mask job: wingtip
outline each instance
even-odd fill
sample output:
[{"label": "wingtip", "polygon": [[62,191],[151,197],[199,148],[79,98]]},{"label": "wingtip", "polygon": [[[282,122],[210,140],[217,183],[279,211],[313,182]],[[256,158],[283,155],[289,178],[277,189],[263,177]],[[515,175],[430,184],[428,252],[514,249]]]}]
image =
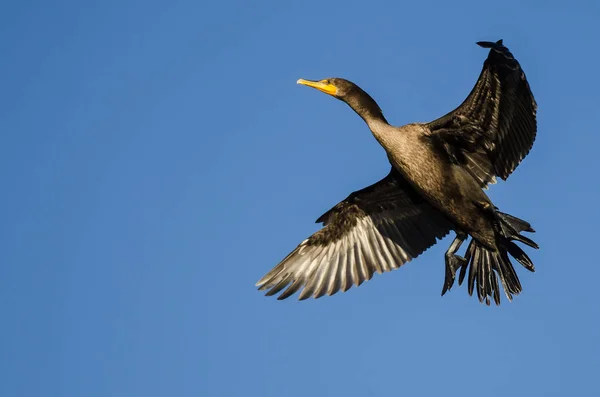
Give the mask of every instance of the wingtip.
[{"label": "wingtip", "polygon": [[302,293],[297,297],[298,301],[303,301],[308,299],[312,296],[310,294],[306,294]]},{"label": "wingtip", "polygon": [[477,42],[476,44],[484,48],[495,48],[501,46],[503,46],[503,39],[501,39],[495,42],[483,41],[481,41]]},{"label": "wingtip", "polygon": [[260,290],[264,289],[262,288],[266,282],[267,281],[263,279],[265,278],[263,277],[255,283],[255,287],[258,287],[259,291]]}]

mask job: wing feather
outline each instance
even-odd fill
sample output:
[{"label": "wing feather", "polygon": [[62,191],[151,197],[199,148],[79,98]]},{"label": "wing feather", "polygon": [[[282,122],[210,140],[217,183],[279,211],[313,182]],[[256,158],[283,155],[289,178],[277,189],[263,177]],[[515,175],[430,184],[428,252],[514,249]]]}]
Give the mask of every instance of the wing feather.
[{"label": "wing feather", "polygon": [[425,202],[393,168],[388,176],[375,184],[352,194],[321,216],[317,221],[323,223],[324,227],[305,240],[276,266],[257,282],[257,286],[269,296],[282,292],[277,299],[285,299],[301,290],[299,299],[315,298],[348,290],[353,285],[357,286],[372,278],[373,274],[392,271],[416,257],[452,230],[452,224],[445,216]]},{"label": "wing feather", "polygon": [[460,164],[484,187],[491,183],[495,183],[496,176],[506,180],[532,148],[537,132],[537,123],[536,119],[537,105],[525,75],[519,63],[500,39],[497,43],[487,42],[478,42],[481,47],[490,48],[488,57],[484,63],[482,71],[470,94],[460,106],[446,115],[428,124],[432,140],[437,143],[442,150],[446,151],[450,159]]}]

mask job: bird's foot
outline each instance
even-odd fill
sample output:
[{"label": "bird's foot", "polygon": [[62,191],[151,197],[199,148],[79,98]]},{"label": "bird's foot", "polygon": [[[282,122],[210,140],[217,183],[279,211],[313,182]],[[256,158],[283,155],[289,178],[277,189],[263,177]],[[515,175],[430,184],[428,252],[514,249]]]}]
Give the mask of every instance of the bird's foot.
[{"label": "bird's foot", "polygon": [[447,254],[445,258],[445,279],[442,292],[442,296],[449,290],[451,289],[454,283],[457,271],[462,267],[467,265],[467,261],[464,257],[454,254]]}]

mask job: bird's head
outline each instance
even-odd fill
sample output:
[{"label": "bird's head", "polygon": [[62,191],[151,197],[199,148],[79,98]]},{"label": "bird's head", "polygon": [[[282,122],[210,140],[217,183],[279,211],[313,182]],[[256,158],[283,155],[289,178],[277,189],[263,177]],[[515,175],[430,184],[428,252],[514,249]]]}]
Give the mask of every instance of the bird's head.
[{"label": "bird's head", "polygon": [[328,78],[318,81],[314,81],[302,79],[298,79],[297,83],[311,87],[342,100],[346,101],[345,99],[355,96],[358,92],[365,92],[353,83],[347,80],[340,78]]},{"label": "bird's head", "polygon": [[297,83],[314,88],[345,102],[361,116],[366,120],[374,117],[379,118],[383,118],[382,112],[378,105],[365,91],[355,84],[342,78],[327,78],[322,80],[316,81],[301,79],[297,80]]}]

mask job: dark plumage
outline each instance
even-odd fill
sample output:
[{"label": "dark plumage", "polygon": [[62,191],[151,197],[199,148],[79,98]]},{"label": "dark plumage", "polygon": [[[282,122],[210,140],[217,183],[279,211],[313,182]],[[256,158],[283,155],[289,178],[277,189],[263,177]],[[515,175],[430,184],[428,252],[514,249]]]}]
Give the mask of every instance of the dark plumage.
[{"label": "dark plumage", "polygon": [[[344,291],[371,278],[373,274],[392,270],[413,259],[454,229],[457,235],[445,255],[446,273],[442,295],[454,285],[456,272],[460,269],[459,286],[467,278],[468,293],[472,295],[476,288],[479,301],[500,303],[499,279],[509,300],[523,289],[510,260],[509,254],[530,271],[535,271],[532,261],[514,241],[538,248],[534,242],[520,233],[533,231],[529,223],[499,211],[482,190],[498,176],[505,180],[532,148],[536,133],[536,104],[525,76],[518,62],[501,41],[495,42],[479,42],[480,47],[491,48],[477,83],[467,98],[458,108],[433,122],[394,127],[388,124],[379,106],[365,91],[347,80],[336,78],[314,81],[298,80],[300,84],[308,85],[344,101],[365,120],[375,137],[386,151],[392,167],[390,173],[382,180],[364,189],[355,192],[317,219],[324,227],[305,240],[256,284],[270,296],[283,291],[277,299],[285,299],[302,289],[298,298],[318,297]],[[472,237],[464,258],[456,254],[467,235]]]}]

